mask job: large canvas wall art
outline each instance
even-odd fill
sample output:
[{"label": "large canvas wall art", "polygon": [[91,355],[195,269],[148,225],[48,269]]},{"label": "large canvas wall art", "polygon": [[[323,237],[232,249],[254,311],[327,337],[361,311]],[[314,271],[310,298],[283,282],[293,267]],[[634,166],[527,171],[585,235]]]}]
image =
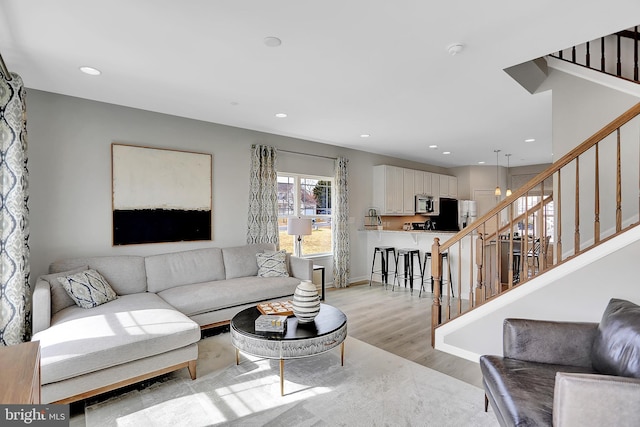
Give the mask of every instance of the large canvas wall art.
[{"label": "large canvas wall art", "polygon": [[136,146],[113,143],[112,149],[113,242],[114,245],[123,245],[166,242],[212,240],[212,154],[206,154]]}]

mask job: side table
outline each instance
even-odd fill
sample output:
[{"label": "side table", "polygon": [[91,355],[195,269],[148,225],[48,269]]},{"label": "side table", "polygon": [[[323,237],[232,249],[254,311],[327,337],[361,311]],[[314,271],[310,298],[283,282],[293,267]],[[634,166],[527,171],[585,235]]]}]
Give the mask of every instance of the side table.
[{"label": "side table", "polygon": [[313,267],[313,271],[321,271],[321,296],[320,300],[323,301],[325,300],[325,267],[321,265],[315,265],[314,263]]},{"label": "side table", "polygon": [[40,350],[39,341],[34,341],[0,348],[0,367],[3,373],[0,377],[0,403],[5,404],[41,404]]}]

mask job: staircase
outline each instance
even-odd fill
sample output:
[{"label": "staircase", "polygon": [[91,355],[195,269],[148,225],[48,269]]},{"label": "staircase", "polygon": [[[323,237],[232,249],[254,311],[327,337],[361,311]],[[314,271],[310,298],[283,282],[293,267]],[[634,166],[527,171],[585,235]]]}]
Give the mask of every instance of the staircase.
[{"label": "staircase", "polygon": [[[460,260],[451,271],[443,271],[442,257],[433,256],[432,270],[435,280],[432,313],[432,346],[436,341],[436,330],[464,314],[479,310],[509,295],[523,294],[532,289],[553,284],[562,270],[567,271],[589,260],[595,262],[614,250],[618,250],[640,239],[640,197],[640,104],[637,104],[607,125],[504,200],[488,213],[441,245],[439,241],[434,242],[432,252]],[[618,48],[612,74],[606,59],[598,61],[605,73],[638,83],[638,32],[636,27],[601,39],[606,54],[608,44],[627,46],[630,39],[633,50]],[[589,59],[580,64],[581,52],[590,52],[593,46],[592,42],[552,55],[564,61],[568,50],[571,62],[582,67],[590,66],[593,61]],[[448,277],[451,272],[458,288],[452,293],[465,298],[442,295],[438,277]],[[623,61],[622,51],[632,53],[633,61]],[[458,322],[469,323],[461,318]]]}]

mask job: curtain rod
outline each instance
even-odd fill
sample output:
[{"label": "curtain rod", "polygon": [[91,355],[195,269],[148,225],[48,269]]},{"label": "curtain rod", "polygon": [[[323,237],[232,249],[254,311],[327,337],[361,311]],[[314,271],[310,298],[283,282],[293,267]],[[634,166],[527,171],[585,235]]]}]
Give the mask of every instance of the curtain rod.
[{"label": "curtain rod", "polygon": [[337,157],[333,157],[321,155],[312,154],[300,152],[293,151],[281,149],[278,149],[278,151],[288,153],[300,155],[310,156],[315,157],[324,158],[332,160],[337,160]]},{"label": "curtain rod", "polygon": [[11,81],[12,79],[11,75],[5,64],[1,54],[0,55],[0,70],[7,80],[7,81]]}]

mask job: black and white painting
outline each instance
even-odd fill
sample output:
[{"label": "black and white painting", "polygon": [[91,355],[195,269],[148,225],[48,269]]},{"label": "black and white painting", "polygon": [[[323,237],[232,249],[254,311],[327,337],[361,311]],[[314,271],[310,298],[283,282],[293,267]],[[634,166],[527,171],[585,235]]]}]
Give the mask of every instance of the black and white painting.
[{"label": "black and white painting", "polygon": [[118,245],[186,241],[212,240],[212,154],[207,154],[118,144],[114,143],[112,149],[113,233],[113,244]]}]

